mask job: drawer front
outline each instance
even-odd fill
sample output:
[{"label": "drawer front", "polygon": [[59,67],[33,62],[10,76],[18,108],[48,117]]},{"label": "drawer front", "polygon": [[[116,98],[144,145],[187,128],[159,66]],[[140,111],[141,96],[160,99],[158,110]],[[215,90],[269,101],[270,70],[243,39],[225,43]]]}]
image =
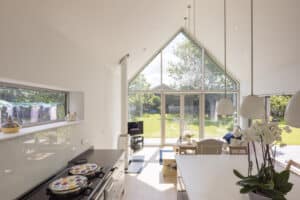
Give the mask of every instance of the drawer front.
[{"label": "drawer front", "polygon": [[123,197],[122,196],[124,190],[125,184],[125,155],[124,153],[116,163],[115,165],[115,169],[112,175],[112,176],[114,187],[113,191],[114,195],[114,200],[119,200]]}]

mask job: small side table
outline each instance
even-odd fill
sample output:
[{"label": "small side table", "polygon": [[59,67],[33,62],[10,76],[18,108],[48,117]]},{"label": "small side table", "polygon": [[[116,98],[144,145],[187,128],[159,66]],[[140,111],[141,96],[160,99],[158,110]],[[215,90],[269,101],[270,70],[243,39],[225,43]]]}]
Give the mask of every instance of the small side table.
[{"label": "small side table", "polygon": [[177,166],[175,156],[175,152],[166,152],[162,162],[163,164],[162,172],[163,176],[163,177],[168,178],[176,178],[177,176]]},{"label": "small side table", "polygon": [[130,136],[130,145],[131,147],[134,151],[144,147],[144,136],[142,135],[134,135]]}]

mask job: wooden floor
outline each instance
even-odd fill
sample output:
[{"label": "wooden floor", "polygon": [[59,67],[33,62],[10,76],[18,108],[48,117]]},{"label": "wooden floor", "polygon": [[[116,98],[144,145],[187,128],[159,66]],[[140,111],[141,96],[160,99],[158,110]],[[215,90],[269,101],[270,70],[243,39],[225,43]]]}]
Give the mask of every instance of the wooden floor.
[{"label": "wooden floor", "polygon": [[138,155],[145,155],[145,166],[143,170],[140,174],[126,174],[126,187],[124,198],[124,200],[176,200],[177,198],[175,182],[176,182],[176,178],[174,179],[164,179],[161,173],[162,167],[159,163],[159,148],[152,147],[148,147],[136,153]]}]

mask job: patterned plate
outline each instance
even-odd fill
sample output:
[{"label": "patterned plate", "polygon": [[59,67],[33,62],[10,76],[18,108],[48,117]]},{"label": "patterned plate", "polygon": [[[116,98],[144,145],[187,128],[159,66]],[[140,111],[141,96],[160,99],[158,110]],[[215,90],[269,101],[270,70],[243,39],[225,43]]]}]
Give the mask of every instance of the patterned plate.
[{"label": "patterned plate", "polygon": [[99,168],[97,164],[92,163],[88,163],[86,164],[78,165],[71,167],[70,171],[69,172],[70,174],[77,175],[88,175],[92,173],[95,173]]},{"label": "patterned plate", "polygon": [[73,175],[75,176],[69,176],[58,179],[53,182],[49,185],[49,189],[53,192],[55,193],[57,192],[61,192],[65,191],[74,190],[83,187],[85,187],[87,184],[88,179],[86,177],[78,175]]}]

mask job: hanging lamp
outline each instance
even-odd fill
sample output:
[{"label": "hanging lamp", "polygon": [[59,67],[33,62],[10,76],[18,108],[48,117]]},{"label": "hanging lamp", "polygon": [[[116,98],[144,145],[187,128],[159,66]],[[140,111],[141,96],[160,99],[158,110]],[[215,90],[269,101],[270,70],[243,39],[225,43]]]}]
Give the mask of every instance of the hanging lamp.
[{"label": "hanging lamp", "polygon": [[228,98],[227,97],[227,22],[226,18],[227,14],[226,4],[226,0],[224,0],[224,67],[225,85],[225,89],[224,98],[221,99],[217,102],[216,107],[216,111],[218,115],[232,115],[234,112],[234,107],[232,101]]},{"label": "hanging lamp", "polygon": [[251,94],[245,97],[245,98],[241,105],[240,111],[240,115],[245,118],[250,119],[264,119],[265,114],[264,107],[264,99],[255,95],[254,96],[253,83],[253,79],[254,69],[253,71],[254,66],[253,61],[254,61],[253,50],[253,24],[253,0],[251,0]]},{"label": "hanging lamp", "polygon": [[293,127],[300,128],[300,91],[298,91],[290,100],[286,109],[285,113],[285,117],[284,117],[287,124],[288,125]]}]

